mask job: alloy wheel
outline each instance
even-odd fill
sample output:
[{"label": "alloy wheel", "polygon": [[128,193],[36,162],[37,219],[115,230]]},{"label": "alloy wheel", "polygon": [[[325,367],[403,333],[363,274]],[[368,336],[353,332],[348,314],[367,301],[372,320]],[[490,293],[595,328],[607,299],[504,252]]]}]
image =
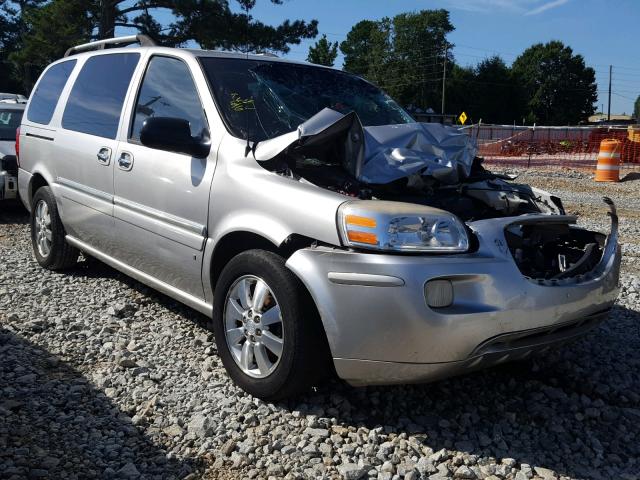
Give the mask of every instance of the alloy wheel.
[{"label": "alloy wheel", "polygon": [[224,314],[225,336],[227,345],[235,362],[246,375],[256,378],[263,378],[269,376],[276,368],[283,353],[284,337],[283,325],[280,307],[272,290],[264,280],[256,276],[250,275],[244,275],[236,280],[228,290],[225,301]]},{"label": "alloy wheel", "polygon": [[44,200],[39,200],[36,205],[35,210],[35,239],[37,248],[40,255],[45,258],[50,254],[52,242],[51,217],[48,205]]}]

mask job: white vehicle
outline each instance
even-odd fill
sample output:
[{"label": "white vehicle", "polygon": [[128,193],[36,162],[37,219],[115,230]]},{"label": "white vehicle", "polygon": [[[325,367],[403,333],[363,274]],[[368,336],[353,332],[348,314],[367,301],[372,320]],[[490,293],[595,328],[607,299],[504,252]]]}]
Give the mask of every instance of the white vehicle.
[{"label": "white vehicle", "polygon": [[21,104],[27,104],[28,98],[23,95],[19,94],[7,93],[0,93],[0,103]]},{"label": "white vehicle", "polygon": [[16,199],[18,195],[18,186],[17,182],[18,168],[16,157],[15,145],[16,139],[16,132],[21,122],[25,107],[23,104],[0,103],[0,201],[7,199]]}]

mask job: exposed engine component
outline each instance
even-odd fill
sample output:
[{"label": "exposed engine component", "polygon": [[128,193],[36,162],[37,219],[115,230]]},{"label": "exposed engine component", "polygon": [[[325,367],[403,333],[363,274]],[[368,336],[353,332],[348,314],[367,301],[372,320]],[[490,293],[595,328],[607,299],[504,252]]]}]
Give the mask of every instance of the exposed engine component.
[{"label": "exposed engine component", "polygon": [[558,280],[582,275],[592,271],[596,266],[602,257],[606,237],[602,234],[582,229],[567,223],[519,223],[513,224],[504,231],[508,246],[519,269],[527,277],[540,280]]},{"label": "exposed engine component", "polygon": [[410,124],[363,127],[354,111],[345,115],[329,109],[325,109],[300,125],[296,131],[255,144],[251,150],[259,163],[269,170],[343,194],[363,199],[378,199],[422,204],[446,210],[466,221],[518,215],[529,213],[564,214],[560,200],[526,185],[512,183],[513,178],[492,173],[483,168],[481,158],[475,156],[475,141],[457,129],[436,124]]},{"label": "exposed engine component", "polygon": [[376,199],[407,202],[433,206],[453,213],[465,221],[499,217],[514,216],[529,213],[564,214],[562,205],[559,199],[527,185],[512,183],[510,177],[489,172],[482,167],[482,158],[475,157],[470,176],[461,182],[454,184],[443,183],[430,176],[416,174],[384,184],[369,184],[361,182],[344,169],[343,165],[332,160],[332,149],[313,151],[313,156],[304,148],[288,149],[272,161],[262,162],[264,166],[283,175],[343,194],[363,199]]}]

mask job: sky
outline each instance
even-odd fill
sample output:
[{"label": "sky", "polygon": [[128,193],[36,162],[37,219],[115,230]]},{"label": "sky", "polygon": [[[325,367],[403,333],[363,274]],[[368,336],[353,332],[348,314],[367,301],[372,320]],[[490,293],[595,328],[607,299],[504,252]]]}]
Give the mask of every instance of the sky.
[{"label": "sky", "polygon": [[[640,93],[640,48],[638,43],[640,19],[640,0],[320,0],[284,0],[283,5],[275,5],[266,0],[259,0],[250,14],[265,23],[276,25],[287,19],[318,19],[319,35],[326,34],[329,40],[341,42],[354,24],[363,19],[376,20],[386,16],[391,17],[402,12],[441,8],[449,9],[451,21],[456,30],[447,37],[455,46],[453,53],[456,62],[463,65],[473,65],[494,54],[500,55],[509,65],[524,49],[535,43],[560,40],[584,57],[587,65],[595,69],[598,86],[598,110],[607,108],[609,65],[613,65],[612,98],[611,114],[632,113],[634,101]],[[292,46],[289,54],[280,56],[306,61],[308,47],[316,41],[309,40]],[[339,57],[336,66],[341,67],[343,58]],[[237,4],[230,0],[232,7]]]}]

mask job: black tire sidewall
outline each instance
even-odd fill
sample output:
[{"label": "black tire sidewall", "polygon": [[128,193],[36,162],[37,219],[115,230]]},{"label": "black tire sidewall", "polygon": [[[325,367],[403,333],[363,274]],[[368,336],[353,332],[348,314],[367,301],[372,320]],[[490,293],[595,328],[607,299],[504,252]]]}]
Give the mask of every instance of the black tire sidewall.
[{"label": "black tire sidewall", "polygon": [[[233,258],[223,270],[217,283],[214,296],[213,327],[219,354],[230,376],[239,387],[257,397],[273,400],[288,396],[290,392],[297,391],[303,388],[304,379],[299,378],[299,362],[304,362],[304,349],[309,347],[300,294],[299,280],[285,266],[283,258],[274,253],[261,250],[250,250]],[[234,282],[243,275],[252,275],[262,278],[269,286],[276,298],[281,310],[284,340],[283,353],[274,372],[264,378],[254,378],[244,373],[236,363],[226,343],[224,319],[223,315],[227,292]]]},{"label": "black tire sidewall", "polygon": [[[68,247],[65,240],[65,231],[58,214],[58,210],[56,201],[50,187],[41,187],[35,193],[33,199],[30,218],[31,230],[31,238],[34,255],[37,261],[42,267],[49,268],[56,268],[64,255],[65,251]],[[36,227],[35,223],[37,203],[42,200],[47,204],[51,221],[51,230],[52,234],[51,249],[48,256],[45,257],[41,255],[38,249],[36,239]]]}]

